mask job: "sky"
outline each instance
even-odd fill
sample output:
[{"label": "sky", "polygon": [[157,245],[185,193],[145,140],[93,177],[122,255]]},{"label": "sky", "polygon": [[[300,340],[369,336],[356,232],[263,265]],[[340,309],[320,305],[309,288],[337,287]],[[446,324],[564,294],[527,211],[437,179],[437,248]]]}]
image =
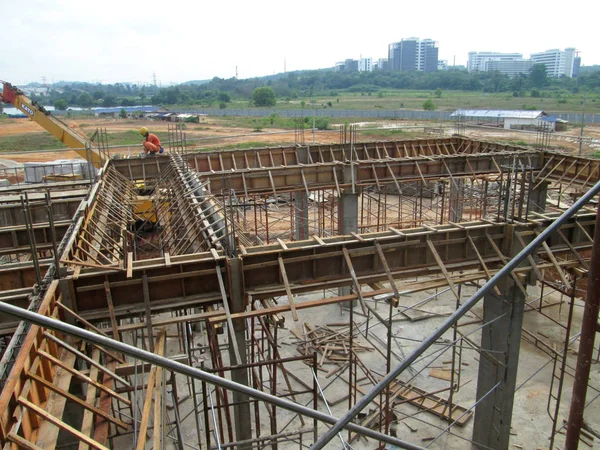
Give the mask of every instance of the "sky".
[{"label": "sky", "polygon": [[447,59],[449,64],[465,65],[470,51],[520,52],[526,57],[531,53],[556,48],[574,47],[579,50],[583,65],[600,64],[600,47],[597,36],[597,22],[600,11],[598,0],[547,1],[543,2],[505,0],[496,2],[429,0],[425,1],[381,0],[360,1],[309,0],[293,3],[283,0],[171,1],[103,0],[1,0],[3,20],[0,26],[0,79],[16,84],[63,81],[152,83],[154,74],[161,85],[197,80],[235,77],[246,78],[283,72],[295,70],[326,68],[348,58],[372,57],[376,59],[386,57],[388,44],[409,37],[430,38],[439,42],[439,59]]}]

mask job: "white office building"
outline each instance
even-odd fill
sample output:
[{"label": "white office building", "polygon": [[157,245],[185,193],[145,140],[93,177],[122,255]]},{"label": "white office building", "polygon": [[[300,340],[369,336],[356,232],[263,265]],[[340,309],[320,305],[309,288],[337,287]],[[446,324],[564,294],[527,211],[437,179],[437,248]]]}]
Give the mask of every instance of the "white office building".
[{"label": "white office building", "polygon": [[358,62],[358,71],[362,71],[369,72],[373,70],[373,62],[371,57],[367,57],[369,58],[360,58]]},{"label": "white office building", "polygon": [[495,69],[489,69],[489,62],[508,61],[523,61],[523,55],[519,53],[509,53],[487,52],[469,52],[467,68],[469,72],[484,72]]},{"label": "white office building", "polygon": [[572,77],[576,74],[578,67],[578,58],[575,48],[566,48],[565,50],[553,49],[538,53],[531,54],[531,59],[534,64],[544,64],[546,67],[546,72],[549,77],[557,78],[563,76]]}]

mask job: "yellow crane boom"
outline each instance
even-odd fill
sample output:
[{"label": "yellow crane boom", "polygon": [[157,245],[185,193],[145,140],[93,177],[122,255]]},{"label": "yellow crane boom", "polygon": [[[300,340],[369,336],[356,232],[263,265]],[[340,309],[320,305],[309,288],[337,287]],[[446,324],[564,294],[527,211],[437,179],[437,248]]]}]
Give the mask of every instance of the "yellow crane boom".
[{"label": "yellow crane boom", "polygon": [[7,82],[2,82],[4,86],[0,96],[0,100],[13,105],[54,136],[85,159],[92,163],[97,168],[101,168],[104,163],[104,158],[95,145],[86,137],[78,133],[63,122],[54,116],[42,106],[31,100],[18,88],[13,86]]}]

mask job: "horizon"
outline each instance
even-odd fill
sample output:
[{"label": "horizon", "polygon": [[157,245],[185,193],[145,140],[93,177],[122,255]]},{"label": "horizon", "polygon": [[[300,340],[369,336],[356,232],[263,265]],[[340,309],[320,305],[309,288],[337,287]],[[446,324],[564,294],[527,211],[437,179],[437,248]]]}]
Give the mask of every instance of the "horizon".
[{"label": "horizon", "polygon": [[[470,51],[514,52],[525,55],[549,49],[575,47],[580,53],[583,67],[600,64],[600,49],[594,44],[595,14],[582,14],[566,20],[555,12],[554,2],[542,9],[534,4],[509,0],[492,15],[481,12],[481,5],[473,0],[464,0],[459,6],[435,0],[424,8],[419,5],[376,1],[359,10],[337,2],[307,1],[291,15],[278,2],[267,0],[258,5],[235,0],[225,7],[219,4],[185,1],[179,3],[171,18],[164,15],[164,4],[155,0],[122,2],[106,0],[100,10],[90,3],[73,0],[31,0],[27,8],[19,8],[16,1],[8,0],[15,5],[0,34],[6,44],[0,64],[0,78],[20,86],[35,82],[52,84],[60,80],[77,80],[82,82],[108,84],[120,83],[155,84],[168,85],[217,77],[245,79],[303,70],[316,70],[333,67],[337,61],[362,57],[387,58],[388,44],[413,36],[423,39],[429,38],[439,43],[439,59],[448,61],[448,65],[465,65]],[[570,3],[570,11],[586,11],[590,6],[582,0]]]}]

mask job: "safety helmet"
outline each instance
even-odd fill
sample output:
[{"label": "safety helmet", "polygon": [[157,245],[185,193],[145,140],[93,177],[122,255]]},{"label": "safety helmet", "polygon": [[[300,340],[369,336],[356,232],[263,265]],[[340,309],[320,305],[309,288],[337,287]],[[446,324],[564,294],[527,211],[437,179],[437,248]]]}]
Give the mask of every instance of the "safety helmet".
[{"label": "safety helmet", "polygon": [[142,127],[139,131],[142,136],[146,136],[144,135],[148,134],[148,129],[146,127]]}]

